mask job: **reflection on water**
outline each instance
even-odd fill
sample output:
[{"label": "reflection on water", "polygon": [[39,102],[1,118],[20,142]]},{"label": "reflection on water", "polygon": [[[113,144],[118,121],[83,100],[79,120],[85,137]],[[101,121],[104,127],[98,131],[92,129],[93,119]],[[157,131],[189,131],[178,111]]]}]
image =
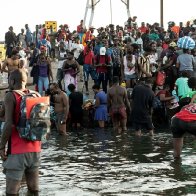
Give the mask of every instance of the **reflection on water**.
[{"label": "reflection on water", "polygon": [[[130,131],[121,135],[116,134],[112,131],[108,130],[88,130],[78,133],[69,133],[67,138],[53,134],[51,139],[42,151],[42,162],[40,172],[40,195],[91,196],[109,196],[140,195],[150,196],[159,195],[196,195],[196,162],[194,139],[190,136],[185,139],[185,143],[184,150],[182,154],[182,160],[174,161],[172,156],[171,133],[158,132],[154,137],[150,137],[144,134],[141,138],[137,138]],[[4,175],[0,173],[0,195],[4,195],[5,183]],[[26,190],[23,186],[21,190],[21,195],[25,195]]]}]

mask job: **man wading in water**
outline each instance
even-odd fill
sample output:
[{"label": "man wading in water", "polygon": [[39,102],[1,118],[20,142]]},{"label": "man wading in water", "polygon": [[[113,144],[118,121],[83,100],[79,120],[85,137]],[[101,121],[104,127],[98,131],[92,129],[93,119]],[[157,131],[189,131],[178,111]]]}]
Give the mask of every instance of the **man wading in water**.
[{"label": "man wading in water", "polygon": [[128,130],[127,129],[126,125],[127,121],[127,115],[126,108],[129,112],[130,110],[130,103],[129,103],[127,94],[126,89],[120,86],[119,85],[119,77],[117,76],[116,75],[113,79],[113,85],[108,91],[107,100],[108,98],[108,104],[110,111],[110,112],[112,119],[114,129],[118,131],[119,132]]},{"label": "man wading in water", "polygon": [[69,111],[69,104],[67,95],[60,89],[57,83],[51,83],[49,89],[50,87],[50,92],[53,96],[54,100],[54,109],[56,116],[56,125],[57,129],[61,135],[66,135],[66,123]]}]

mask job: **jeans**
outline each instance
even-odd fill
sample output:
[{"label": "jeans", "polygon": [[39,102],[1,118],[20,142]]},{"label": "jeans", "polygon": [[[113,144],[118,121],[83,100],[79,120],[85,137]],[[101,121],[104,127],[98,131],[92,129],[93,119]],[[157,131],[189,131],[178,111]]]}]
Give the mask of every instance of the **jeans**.
[{"label": "jeans", "polygon": [[88,81],[89,79],[89,73],[91,76],[92,80],[96,80],[96,72],[95,67],[94,69],[91,65],[85,64],[83,66],[84,80],[84,81]]},{"label": "jeans", "polygon": [[104,92],[107,93],[107,88],[108,78],[107,73],[97,73],[97,82],[96,80],[97,85],[99,85],[100,86],[102,82],[102,87]]},{"label": "jeans", "polygon": [[43,88],[45,92],[49,87],[49,81],[48,77],[43,77],[39,76],[38,81],[38,91],[42,97],[43,93]]}]

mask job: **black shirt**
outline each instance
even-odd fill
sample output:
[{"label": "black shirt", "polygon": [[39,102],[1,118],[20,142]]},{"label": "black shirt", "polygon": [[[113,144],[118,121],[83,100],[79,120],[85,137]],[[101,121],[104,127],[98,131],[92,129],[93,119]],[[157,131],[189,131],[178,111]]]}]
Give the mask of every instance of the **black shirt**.
[{"label": "black shirt", "polygon": [[149,86],[142,84],[138,84],[140,85],[135,86],[132,93],[133,106],[132,111],[132,118],[133,122],[139,122],[143,123],[147,122],[151,115],[151,110],[154,98],[154,94],[152,90]]}]

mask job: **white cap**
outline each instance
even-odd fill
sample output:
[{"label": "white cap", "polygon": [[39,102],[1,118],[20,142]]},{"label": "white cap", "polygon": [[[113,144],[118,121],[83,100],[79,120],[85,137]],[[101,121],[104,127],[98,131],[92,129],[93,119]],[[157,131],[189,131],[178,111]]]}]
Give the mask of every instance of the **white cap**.
[{"label": "white cap", "polygon": [[106,53],[106,48],[105,47],[101,47],[100,50],[100,55],[105,55]]}]

